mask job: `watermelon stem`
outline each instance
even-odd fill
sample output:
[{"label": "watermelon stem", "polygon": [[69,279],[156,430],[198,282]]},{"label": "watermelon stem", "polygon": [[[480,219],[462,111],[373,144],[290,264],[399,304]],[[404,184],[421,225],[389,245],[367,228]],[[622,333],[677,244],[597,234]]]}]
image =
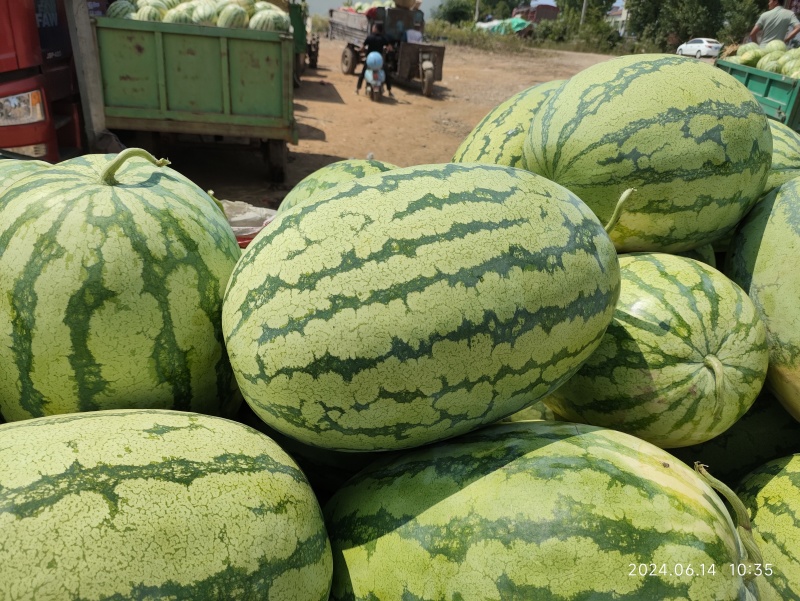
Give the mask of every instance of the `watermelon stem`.
[{"label": "watermelon stem", "polygon": [[214,192],[213,190],[208,190],[207,193],[214,202],[217,207],[224,216],[225,214],[224,208],[221,202],[215,197]]},{"label": "watermelon stem", "polygon": [[610,233],[618,223],[625,203],[636,189],[635,188],[631,188],[624,191],[620,197],[610,219],[604,228],[606,233]]},{"label": "watermelon stem", "polygon": [[[709,467],[695,461],[695,471],[713,488],[723,495],[734,511],[738,531],[749,561],[759,565],[763,564],[763,559],[752,532],[752,527],[748,512],[741,500],[732,489],[722,482],[710,475],[706,468]],[[756,577],[755,570],[748,570],[748,574],[743,578],[748,581]]]},{"label": "watermelon stem", "polygon": [[156,159],[150,153],[143,149],[137,148],[128,148],[119,153],[108,165],[104,170],[100,178],[102,183],[108,185],[112,186],[120,183],[115,179],[115,174],[122,165],[132,157],[140,157],[149,161],[158,167],[162,167],[170,164],[170,161],[166,159]]},{"label": "watermelon stem", "polygon": [[717,402],[720,407],[723,401],[724,385],[724,369],[720,360],[714,354],[709,354],[704,359],[704,366],[712,370],[713,374],[714,374],[716,399]]}]

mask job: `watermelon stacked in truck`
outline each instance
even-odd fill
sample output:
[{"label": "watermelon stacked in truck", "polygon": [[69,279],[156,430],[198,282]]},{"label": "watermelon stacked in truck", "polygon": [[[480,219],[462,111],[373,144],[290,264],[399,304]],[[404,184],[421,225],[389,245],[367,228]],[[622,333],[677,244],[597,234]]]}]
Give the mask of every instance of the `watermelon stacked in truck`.
[{"label": "watermelon stacked in truck", "polygon": [[[725,72],[689,58],[646,55],[609,60],[565,80],[527,89],[502,103],[475,127],[449,163],[401,167],[375,161],[341,161],[310,175],[290,194],[276,216],[243,251],[211,195],[142,150],[7,169],[0,196],[0,413],[0,580],[1,599],[277,599],[281,600],[728,599],[785,598],[800,589],[795,543],[800,537],[796,452],[800,454],[800,334],[795,308],[800,278],[790,267],[800,261],[800,182],[793,178],[800,142],[792,132],[773,128],[752,95]],[[247,1],[221,8],[227,19],[253,18]],[[681,93],[662,93],[679,80]]]}]

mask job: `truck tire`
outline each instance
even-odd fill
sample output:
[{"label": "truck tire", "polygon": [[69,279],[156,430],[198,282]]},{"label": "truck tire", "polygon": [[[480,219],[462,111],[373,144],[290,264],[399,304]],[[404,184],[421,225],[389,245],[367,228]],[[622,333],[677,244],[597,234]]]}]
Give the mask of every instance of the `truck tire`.
[{"label": "truck tire", "polygon": [[288,150],[286,142],[282,140],[269,139],[261,142],[261,149],[266,166],[266,174],[268,181],[278,183],[285,181],[287,162],[288,164]]},{"label": "truck tire", "polygon": [[433,92],[434,75],[434,71],[431,69],[429,69],[424,72],[423,77],[422,88],[422,92],[425,97],[431,97]]},{"label": "truck tire", "polygon": [[341,69],[343,74],[349,75],[354,73],[357,65],[357,57],[354,49],[347,45],[342,54],[341,61]]}]

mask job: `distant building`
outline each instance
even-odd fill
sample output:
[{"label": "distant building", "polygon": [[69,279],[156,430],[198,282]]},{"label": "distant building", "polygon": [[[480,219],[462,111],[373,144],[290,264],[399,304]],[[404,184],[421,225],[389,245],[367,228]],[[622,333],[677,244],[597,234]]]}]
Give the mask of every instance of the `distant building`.
[{"label": "distant building", "polygon": [[[606,20],[621,36],[625,36],[627,30],[628,10],[615,5],[610,12],[608,12],[606,16]],[[799,4],[800,0],[797,0]]]}]

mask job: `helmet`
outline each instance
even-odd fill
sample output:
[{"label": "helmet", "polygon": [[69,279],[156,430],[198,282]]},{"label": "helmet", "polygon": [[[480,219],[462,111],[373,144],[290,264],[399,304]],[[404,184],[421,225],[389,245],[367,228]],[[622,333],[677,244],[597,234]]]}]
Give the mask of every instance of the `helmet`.
[{"label": "helmet", "polygon": [[382,68],[383,64],[383,59],[382,55],[378,52],[372,52],[367,55],[366,61],[366,65],[368,69],[374,70],[378,70]]}]

